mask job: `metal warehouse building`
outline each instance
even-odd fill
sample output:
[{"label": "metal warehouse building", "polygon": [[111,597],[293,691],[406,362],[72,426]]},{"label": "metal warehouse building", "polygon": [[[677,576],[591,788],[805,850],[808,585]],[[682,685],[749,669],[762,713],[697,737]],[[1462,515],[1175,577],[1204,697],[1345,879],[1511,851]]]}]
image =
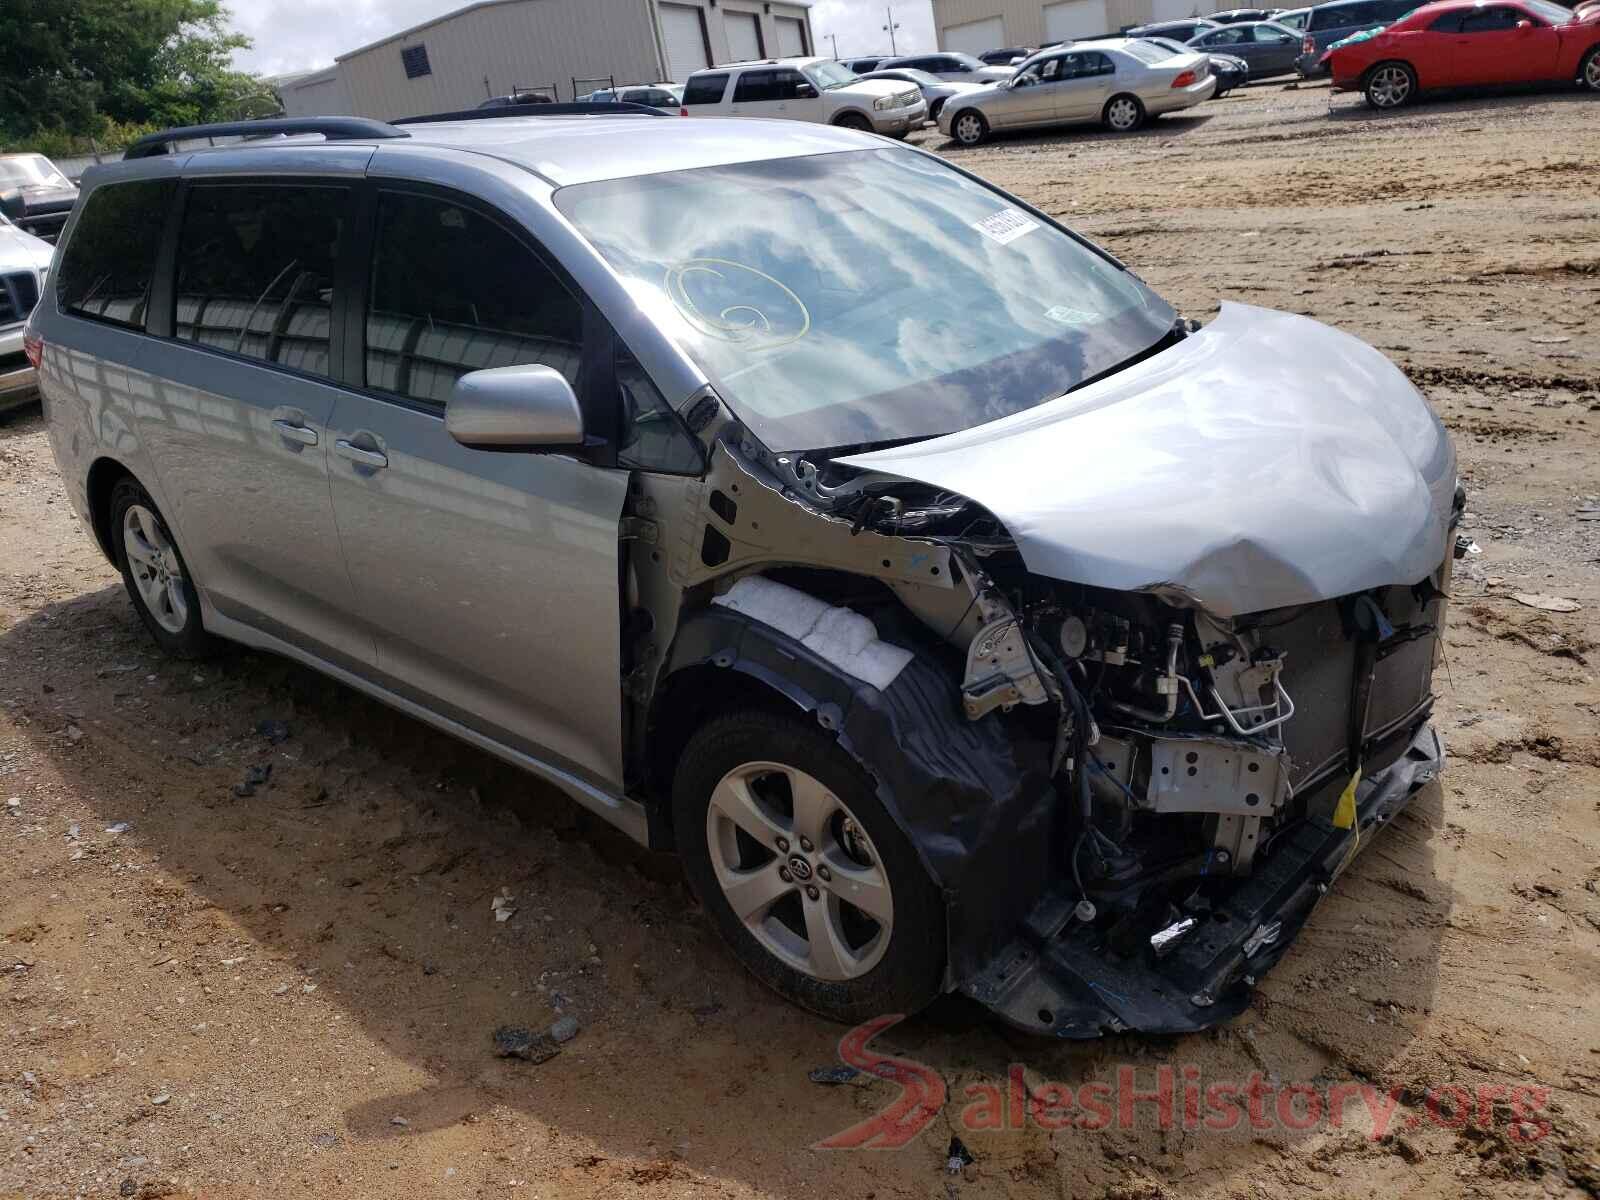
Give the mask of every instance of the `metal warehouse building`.
[{"label": "metal warehouse building", "polygon": [[1088,38],[1147,23],[1180,19],[1241,6],[1239,0],[1061,0],[1055,3],[1024,0],[932,0],[940,48],[977,54],[990,49],[1019,46],[1037,46],[1065,40]]},{"label": "metal warehouse building", "polygon": [[608,76],[619,84],[685,80],[691,72],[714,63],[813,53],[807,0],[481,0],[468,6],[338,57],[333,67],[280,83],[278,92],[288,115],[356,115],[382,119],[471,108],[487,97],[520,89],[555,88],[562,100],[573,100],[573,78],[600,86]]}]

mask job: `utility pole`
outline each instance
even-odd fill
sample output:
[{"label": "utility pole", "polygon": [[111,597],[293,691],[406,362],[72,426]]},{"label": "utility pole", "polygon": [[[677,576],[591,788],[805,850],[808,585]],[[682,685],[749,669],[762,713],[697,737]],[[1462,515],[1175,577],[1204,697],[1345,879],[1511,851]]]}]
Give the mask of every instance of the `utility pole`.
[{"label": "utility pole", "polygon": [[836,61],[839,57],[837,49],[837,36],[833,34],[822,35],[832,43],[833,51],[833,57]]},{"label": "utility pole", "polygon": [[882,28],[889,33],[891,44],[891,55],[898,55],[895,33],[900,27],[899,23],[894,20],[891,7],[886,6],[886,16],[887,22]]}]

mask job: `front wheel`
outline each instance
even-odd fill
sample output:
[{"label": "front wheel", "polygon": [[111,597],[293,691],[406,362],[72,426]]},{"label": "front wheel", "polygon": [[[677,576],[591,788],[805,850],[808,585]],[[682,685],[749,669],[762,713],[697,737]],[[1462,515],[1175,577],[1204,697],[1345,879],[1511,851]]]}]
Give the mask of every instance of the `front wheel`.
[{"label": "front wheel", "polygon": [[1589,50],[1583,59],[1580,67],[1578,80],[1580,85],[1591,92],[1600,92],[1600,43]]},{"label": "front wheel", "polygon": [[1369,72],[1364,89],[1366,100],[1370,107],[1380,110],[1396,109],[1410,102],[1417,90],[1416,76],[1412,69],[1404,63],[1389,62],[1379,64]]},{"label": "front wheel", "polygon": [[1120,94],[1108,100],[1102,114],[1103,124],[1113,132],[1124,133],[1135,131],[1144,123],[1146,116],[1144,107],[1137,97],[1127,94]]},{"label": "front wheel", "polygon": [[952,135],[959,144],[970,147],[981,144],[989,135],[989,126],[985,117],[975,110],[966,110],[957,114],[951,126]]},{"label": "front wheel", "polygon": [[857,113],[844,113],[833,122],[836,126],[868,133],[873,132],[873,126],[867,118]]},{"label": "front wheel", "polygon": [[811,724],[778,713],[744,712],[718,718],[697,732],[685,748],[674,782],[672,819],[688,882],[737,956],[756,977],[792,1002],[830,1019],[851,1024],[884,1014],[916,1012],[938,995],[944,964],[944,924],[941,898],[908,840],[878,799],[871,781],[835,740]]}]

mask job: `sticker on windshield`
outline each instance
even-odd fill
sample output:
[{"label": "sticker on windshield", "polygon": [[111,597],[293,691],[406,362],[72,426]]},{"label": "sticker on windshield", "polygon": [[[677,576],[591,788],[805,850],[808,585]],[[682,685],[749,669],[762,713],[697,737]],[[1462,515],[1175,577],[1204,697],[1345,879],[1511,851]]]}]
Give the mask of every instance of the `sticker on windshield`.
[{"label": "sticker on windshield", "polygon": [[1002,210],[971,224],[973,228],[998,244],[1005,245],[1039,228],[1037,223],[1015,210]]},{"label": "sticker on windshield", "polygon": [[1057,305],[1045,310],[1044,317],[1059,324],[1074,326],[1090,324],[1094,319],[1094,314],[1089,312],[1064,305]]}]

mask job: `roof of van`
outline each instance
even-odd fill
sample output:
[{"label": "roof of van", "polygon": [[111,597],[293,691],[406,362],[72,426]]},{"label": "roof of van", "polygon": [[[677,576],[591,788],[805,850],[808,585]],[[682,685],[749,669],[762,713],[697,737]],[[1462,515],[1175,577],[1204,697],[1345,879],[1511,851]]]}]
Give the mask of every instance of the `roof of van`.
[{"label": "roof of van", "polygon": [[[435,146],[487,155],[526,168],[556,186],[697,168],[883,147],[882,138],[828,125],[775,119],[727,118],[685,118],[628,114],[560,115],[413,123],[401,127],[408,136],[368,141],[360,137],[325,142],[293,136],[182,152],[202,156],[292,145],[296,150],[369,144],[399,150]],[[142,161],[159,163],[160,157]]]}]

